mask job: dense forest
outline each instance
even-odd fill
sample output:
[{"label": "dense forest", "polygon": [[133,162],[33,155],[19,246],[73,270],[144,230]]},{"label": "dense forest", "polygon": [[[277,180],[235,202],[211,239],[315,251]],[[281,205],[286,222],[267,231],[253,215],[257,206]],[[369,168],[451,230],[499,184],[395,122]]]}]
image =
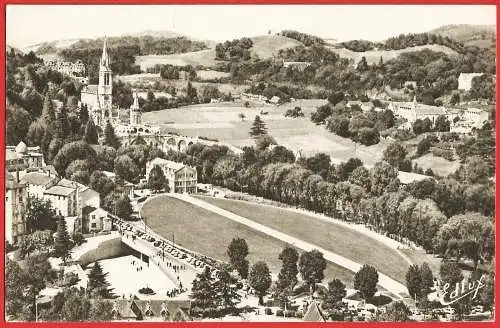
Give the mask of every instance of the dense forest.
[{"label": "dense forest", "polygon": [[232,60],[230,61],[239,60],[247,60],[251,58],[251,53],[249,49],[253,46],[253,41],[249,38],[243,38],[230,41],[226,41],[223,43],[218,43],[215,48],[216,56],[215,58],[219,60]]}]

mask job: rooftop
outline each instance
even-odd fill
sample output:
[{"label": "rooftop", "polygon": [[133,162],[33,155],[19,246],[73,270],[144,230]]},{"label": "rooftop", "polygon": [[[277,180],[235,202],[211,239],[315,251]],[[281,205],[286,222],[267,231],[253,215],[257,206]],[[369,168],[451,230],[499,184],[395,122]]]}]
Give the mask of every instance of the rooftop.
[{"label": "rooftop", "polygon": [[55,180],[55,178],[42,173],[36,172],[30,172],[25,174],[21,180],[22,183],[40,186],[45,186]]},{"label": "rooftop", "polygon": [[427,179],[433,179],[432,177],[425,175],[415,173],[400,171],[398,173],[398,180],[399,178],[401,184],[408,184],[417,181],[421,181]]},{"label": "rooftop", "polygon": [[45,191],[45,194],[56,195],[64,196],[68,196],[76,190],[73,188],[69,188],[61,186],[57,185],[59,186],[54,186]]},{"label": "rooftop", "polygon": [[167,160],[157,157],[150,162],[148,163],[152,166],[157,165],[162,166],[166,166],[175,170],[178,170],[186,166],[185,164],[171,161]]}]

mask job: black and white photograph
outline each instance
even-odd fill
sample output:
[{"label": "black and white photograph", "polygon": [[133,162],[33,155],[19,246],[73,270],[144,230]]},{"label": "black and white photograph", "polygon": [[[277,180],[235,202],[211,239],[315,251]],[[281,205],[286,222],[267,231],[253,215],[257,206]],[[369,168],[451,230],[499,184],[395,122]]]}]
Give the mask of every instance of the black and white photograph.
[{"label": "black and white photograph", "polygon": [[387,322],[495,322],[495,231],[496,39],[497,7],[491,5],[36,5],[8,4],[6,8],[5,171],[4,261],[6,322]]}]

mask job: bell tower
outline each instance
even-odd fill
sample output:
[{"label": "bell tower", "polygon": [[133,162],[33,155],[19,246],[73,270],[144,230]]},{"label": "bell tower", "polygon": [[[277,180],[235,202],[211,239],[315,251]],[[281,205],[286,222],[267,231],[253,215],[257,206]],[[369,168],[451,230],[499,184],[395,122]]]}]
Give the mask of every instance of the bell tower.
[{"label": "bell tower", "polygon": [[110,66],[110,59],[107,50],[107,41],[105,37],[103,45],[103,49],[99,67],[99,73],[98,96],[99,105],[101,112],[101,123],[106,124],[107,120],[111,119],[112,111],[112,72]]},{"label": "bell tower", "polygon": [[135,91],[134,94],[134,101],[130,108],[129,116],[130,116],[129,124],[132,125],[139,125],[141,122],[141,115],[137,91]]}]

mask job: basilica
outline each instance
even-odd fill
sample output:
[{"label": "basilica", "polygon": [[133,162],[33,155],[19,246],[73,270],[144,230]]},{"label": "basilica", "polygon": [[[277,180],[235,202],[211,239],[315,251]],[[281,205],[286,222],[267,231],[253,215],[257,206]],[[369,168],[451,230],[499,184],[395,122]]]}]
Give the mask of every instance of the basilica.
[{"label": "basilica", "polygon": [[84,87],[81,92],[81,105],[85,105],[88,109],[89,115],[97,126],[104,127],[109,119],[113,123],[114,122],[112,107],[112,71],[110,65],[110,60],[106,46],[106,38],[104,41],[102,54],[99,65],[99,83],[96,85],[89,84]]}]

